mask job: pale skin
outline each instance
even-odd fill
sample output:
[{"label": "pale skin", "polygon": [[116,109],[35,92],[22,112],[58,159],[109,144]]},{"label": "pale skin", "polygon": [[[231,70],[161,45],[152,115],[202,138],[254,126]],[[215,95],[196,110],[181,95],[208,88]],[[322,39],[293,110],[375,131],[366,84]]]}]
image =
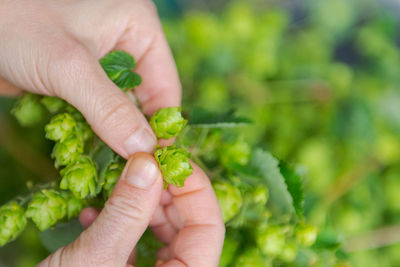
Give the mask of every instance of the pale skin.
[{"label": "pale skin", "polygon": [[[181,88],[176,68],[153,3],[148,0],[0,0],[0,52],[0,94],[8,96],[17,95],[23,91],[61,97],[80,110],[96,133],[115,151],[128,160],[127,166],[102,212],[89,207],[80,214],[80,221],[86,229],[77,240],[48,257],[38,266],[134,266],[134,247],[148,226],[165,245],[158,253],[157,266],[185,266],[208,267],[217,266],[222,248],[225,230],[217,200],[207,176],[193,163],[194,172],[187,180],[183,188],[168,187],[167,191],[163,191],[161,174],[154,159],[150,154],[157,143],[155,136],[145,118],[161,107],[180,106]],[[138,62],[136,70],[143,78],[143,84],[135,90],[135,97],[142,108],[143,114],[132,101],[109,80],[97,60],[113,49],[124,50],[133,55]]]}]

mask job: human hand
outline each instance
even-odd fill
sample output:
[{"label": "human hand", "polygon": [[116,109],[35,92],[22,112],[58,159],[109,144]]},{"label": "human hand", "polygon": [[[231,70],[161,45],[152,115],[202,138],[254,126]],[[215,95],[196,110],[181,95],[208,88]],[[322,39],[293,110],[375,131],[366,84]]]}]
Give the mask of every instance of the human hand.
[{"label": "human hand", "polygon": [[193,163],[194,172],[187,180],[184,188],[177,188],[170,186],[166,192],[162,190],[163,182],[156,161],[151,155],[144,153],[138,153],[129,159],[124,171],[100,214],[92,208],[88,208],[82,212],[80,217],[82,225],[89,226],[76,241],[52,254],[39,265],[52,267],[73,266],[133,266],[131,254],[140,237],[149,225],[154,233],[165,245],[159,252],[157,266],[166,267],[190,266],[201,267],[217,267],[222,248],[224,237],[224,226],[217,200],[209,180],[203,172]]},{"label": "human hand", "polygon": [[0,0],[0,38],[4,41],[0,43],[0,93],[11,95],[22,90],[30,91],[36,93],[60,97],[76,107],[85,117],[97,135],[115,151],[126,159],[138,151],[151,152],[156,144],[156,138],[144,116],[130,99],[111,82],[97,60],[113,49],[123,50],[133,55],[138,62],[136,70],[143,78],[143,84],[135,89],[135,95],[144,113],[150,115],[159,108],[180,105],[181,95],[180,85],[175,65],[161,27],[155,7],[151,0],[85,0],[62,0],[58,1],[44,0]]}]

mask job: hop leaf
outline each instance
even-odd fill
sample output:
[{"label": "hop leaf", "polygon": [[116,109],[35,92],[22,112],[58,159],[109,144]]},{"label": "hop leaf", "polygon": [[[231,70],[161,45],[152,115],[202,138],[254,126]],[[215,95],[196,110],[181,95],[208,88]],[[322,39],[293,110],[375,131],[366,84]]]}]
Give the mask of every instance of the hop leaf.
[{"label": "hop leaf", "polygon": [[81,139],[77,137],[74,134],[63,141],[56,143],[56,144],[53,149],[52,156],[56,161],[55,160],[55,165],[56,167],[63,166],[67,165],[77,160],[82,153],[83,153],[84,145]]},{"label": "hop leaf", "polygon": [[228,143],[224,144],[221,150],[221,161],[223,165],[228,167],[232,165],[239,165],[243,166],[247,164],[250,158],[251,150],[249,144],[241,140],[232,143]]},{"label": "hop leaf", "polygon": [[44,107],[40,104],[40,96],[33,94],[29,93],[25,93],[19,100],[14,107],[11,112],[22,126],[31,126],[39,122],[43,119],[45,115],[45,111]]},{"label": "hop leaf", "polygon": [[29,218],[31,218],[38,228],[42,231],[53,225],[66,216],[67,212],[67,204],[66,200],[62,197],[61,193],[57,191],[52,189],[48,190],[44,189],[34,195],[32,199],[27,208],[26,215]]},{"label": "hop leaf", "polygon": [[224,222],[228,222],[230,220],[239,213],[240,209],[242,205],[243,201],[240,190],[229,183],[224,181],[213,182],[213,187],[217,196],[219,204],[221,208]]},{"label": "hop leaf", "polygon": [[121,163],[113,161],[108,165],[103,174],[104,184],[103,189],[104,197],[108,198],[110,196],[113,189],[116,183],[120,177],[124,167],[125,166]]},{"label": "hop leaf", "polygon": [[169,107],[160,109],[152,116],[150,120],[150,124],[156,134],[158,138],[168,139],[177,136],[187,124],[187,120],[184,119],[181,114],[181,107]]},{"label": "hop leaf", "polygon": [[66,191],[62,191],[62,195],[65,200],[66,200],[67,206],[67,218],[70,219],[79,215],[80,211],[81,212],[85,205],[86,204],[85,201],[77,198],[70,192]]},{"label": "hop leaf", "polygon": [[193,170],[188,157],[188,153],[183,149],[177,148],[174,146],[168,146],[156,150],[154,155],[158,163],[164,178],[165,186],[169,184],[173,184],[177,187],[182,187],[186,178],[192,174]]},{"label": "hop leaf", "polygon": [[50,113],[54,114],[58,112],[66,106],[66,102],[63,100],[57,97],[44,96],[41,100],[40,102],[45,106]]},{"label": "hop leaf", "polygon": [[301,224],[297,226],[295,232],[296,238],[301,245],[308,247],[314,244],[316,240],[317,236],[317,228],[311,225],[303,224]]},{"label": "hop leaf", "polygon": [[0,247],[11,241],[15,239],[24,229],[27,223],[27,222],[23,208],[13,201],[0,207]]},{"label": "hop leaf", "polygon": [[128,91],[141,84],[142,81],[140,76],[136,73],[132,71],[136,64],[134,58],[129,54],[123,51],[112,51],[101,59],[100,58],[100,63],[104,70],[108,76],[118,87],[124,91]]},{"label": "hop leaf", "polygon": [[47,138],[54,141],[62,141],[66,139],[68,137],[75,133],[76,127],[76,122],[72,116],[67,113],[63,113],[65,114],[60,114],[52,118],[52,120],[45,126],[46,138]]},{"label": "hop leaf", "polygon": [[70,164],[60,172],[62,179],[60,185],[60,189],[69,189],[73,193],[76,198],[83,199],[89,195],[94,197],[96,190],[96,186],[98,178],[97,173],[96,167],[92,160],[87,156],[81,156],[78,160]]}]

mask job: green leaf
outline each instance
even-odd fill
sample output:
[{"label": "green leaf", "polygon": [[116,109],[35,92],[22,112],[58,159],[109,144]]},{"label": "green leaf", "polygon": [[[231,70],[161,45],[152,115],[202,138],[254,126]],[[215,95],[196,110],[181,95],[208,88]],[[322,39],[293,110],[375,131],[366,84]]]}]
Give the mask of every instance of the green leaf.
[{"label": "green leaf", "polygon": [[39,234],[41,242],[47,250],[51,253],[68,244],[75,240],[81,233],[83,229],[78,220],[76,219],[67,223],[61,224],[56,225],[54,228],[48,229],[44,231]]},{"label": "green leaf", "polygon": [[266,183],[269,189],[271,202],[279,206],[279,210],[285,213],[294,211],[292,204],[292,198],[289,192],[283,176],[280,171],[279,164],[279,160],[272,155],[268,152],[262,149],[256,149],[249,163],[251,172],[253,173],[256,172]]},{"label": "green leaf", "polygon": [[288,190],[292,198],[292,203],[296,213],[299,219],[303,219],[303,208],[304,196],[302,184],[302,180],[300,176],[294,170],[288,166],[285,162],[281,161],[279,165],[281,174],[283,175]]},{"label": "green leaf", "polygon": [[132,71],[136,64],[135,60],[131,55],[123,51],[113,51],[101,58],[100,63],[106,73],[111,80],[120,88],[125,91],[128,91],[141,84],[142,80],[140,76],[136,73]]},{"label": "green leaf", "polygon": [[221,128],[236,127],[251,123],[251,120],[243,117],[239,117],[235,115],[235,110],[233,109],[225,112],[219,113],[212,112],[205,110],[201,108],[194,108],[190,115],[190,119],[188,124],[193,127],[206,128]]}]

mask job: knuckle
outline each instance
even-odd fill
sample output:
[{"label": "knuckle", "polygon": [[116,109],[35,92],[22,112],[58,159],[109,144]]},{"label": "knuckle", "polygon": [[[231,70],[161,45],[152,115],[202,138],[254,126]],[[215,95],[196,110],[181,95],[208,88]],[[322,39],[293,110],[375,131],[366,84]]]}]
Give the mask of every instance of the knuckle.
[{"label": "knuckle", "polygon": [[124,218],[124,220],[120,220],[127,223],[142,221],[145,216],[145,211],[140,204],[142,201],[129,192],[123,193],[119,192],[110,198],[106,205],[107,205],[112,216],[117,219]]},{"label": "knuckle", "polygon": [[102,125],[108,128],[114,128],[119,126],[121,119],[128,118],[134,113],[131,103],[121,95],[117,93],[113,93],[108,96],[104,96],[97,100],[94,106],[94,112],[98,114],[98,120],[99,125]]}]

